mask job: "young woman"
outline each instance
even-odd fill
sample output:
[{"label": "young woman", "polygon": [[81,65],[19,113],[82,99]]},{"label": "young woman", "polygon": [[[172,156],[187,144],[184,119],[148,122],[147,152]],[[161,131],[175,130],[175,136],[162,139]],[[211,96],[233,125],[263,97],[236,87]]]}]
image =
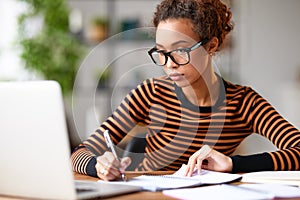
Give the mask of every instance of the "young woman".
[{"label": "young woman", "polygon": [[[251,88],[234,84],[227,81],[214,72],[212,61],[215,52],[219,51],[223,45],[227,34],[232,30],[231,13],[227,6],[218,0],[164,0],[157,7],[153,21],[156,31],[156,44],[149,54],[154,63],[160,66],[165,70],[166,76],[146,80],[129,93],[116,110],[89,138],[76,148],[72,155],[72,164],[75,171],[108,180],[112,180],[120,177],[120,172],[124,171],[130,162],[128,157],[118,162],[113,155],[107,151],[103,132],[108,129],[115,144],[121,141],[131,129],[138,125],[147,127],[145,157],[136,169],[141,171],[164,170],[178,170],[182,164],[187,164],[186,175],[190,176],[195,167],[224,172],[246,172],[264,170],[300,170],[300,132],[283,118],[267,101]],[[278,147],[278,151],[245,156],[230,156],[243,140],[252,133],[257,133],[266,137]],[[204,145],[209,148],[201,149]]]}]

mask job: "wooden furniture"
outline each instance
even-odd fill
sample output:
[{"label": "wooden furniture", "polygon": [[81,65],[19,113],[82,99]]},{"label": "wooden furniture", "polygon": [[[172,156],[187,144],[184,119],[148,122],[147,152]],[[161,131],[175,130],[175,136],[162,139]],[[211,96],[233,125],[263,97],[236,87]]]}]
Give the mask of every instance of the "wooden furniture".
[{"label": "wooden furniture", "polygon": [[[164,195],[163,194],[162,192],[155,192],[141,191],[143,192],[139,192],[128,194],[122,195],[120,196],[110,197],[109,200],[142,200],[140,199],[155,200],[161,199],[168,200],[173,200],[175,199]],[[76,173],[74,173],[75,180],[83,180],[98,181],[99,179]],[[145,173],[130,172],[126,172],[127,177],[129,178],[140,175],[145,174]],[[159,175],[160,174],[162,175],[167,174],[171,174],[175,172],[167,172],[163,171],[161,172],[156,172],[155,174]]]},{"label": "wooden furniture", "polygon": [[[110,200],[138,200],[142,199],[153,200],[161,199],[166,200],[175,200],[175,199],[168,196],[166,196],[161,192],[153,192],[141,191],[143,192],[138,192],[134,193],[121,195],[108,198]],[[100,179],[96,178],[80,174],[74,172],[74,176],[75,180],[82,180],[95,181],[95,182],[99,180]],[[0,196],[0,199],[3,200],[25,200],[24,198],[16,197],[14,197]],[[128,178],[144,174],[146,173],[130,172],[126,172],[126,174],[128,177]],[[163,171],[165,172],[156,172],[157,175],[170,174],[174,172],[167,172]],[[296,198],[285,198],[283,199],[294,200],[300,200],[300,197]],[[232,184],[243,184],[240,182],[236,182]],[[274,198],[277,200],[282,199],[280,198]]]}]

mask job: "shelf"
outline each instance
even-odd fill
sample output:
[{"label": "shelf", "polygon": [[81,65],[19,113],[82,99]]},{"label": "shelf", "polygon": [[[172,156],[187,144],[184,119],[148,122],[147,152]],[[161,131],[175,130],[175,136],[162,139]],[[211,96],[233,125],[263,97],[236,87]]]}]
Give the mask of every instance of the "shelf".
[{"label": "shelf", "polygon": [[[149,27],[155,9],[160,0],[149,0],[145,1],[135,0],[69,0],[69,5],[82,21],[82,29],[78,35],[90,50],[88,54],[81,64],[77,81],[77,89],[75,97],[76,110],[74,111],[78,119],[77,124],[78,131],[82,133],[88,133],[96,128],[97,120],[101,123],[107,116],[111,114],[112,110],[119,105],[121,101],[132,88],[134,88],[145,79],[162,75],[162,69],[154,65],[148,55],[147,51],[153,47],[155,43],[154,37],[155,29]],[[99,42],[92,42],[88,40],[88,32],[91,24],[91,20],[97,16],[107,18],[109,21],[110,28],[108,32],[108,38]],[[109,80],[109,87],[97,88],[99,74],[108,66],[111,68],[111,76]],[[94,109],[100,114],[94,121]],[[139,28],[134,30],[124,31],[132,28]]]}]

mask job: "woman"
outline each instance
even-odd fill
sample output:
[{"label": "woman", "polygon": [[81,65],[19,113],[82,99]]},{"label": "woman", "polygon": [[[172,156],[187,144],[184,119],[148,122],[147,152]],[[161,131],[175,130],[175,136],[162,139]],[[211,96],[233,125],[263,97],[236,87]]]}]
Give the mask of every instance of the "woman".
[{"label": "woman", "polygon": [[[227,6],[218,0],[164,0],[157,7],[153,21],[156,28],[156,44],[149,54],[154,63],[164,68],[167,76],[146,80],[129,93],[116,110],[90,137],[73,152],[72,157],[73,169],[78,172],[98,177],[105,180],[112,180],[120,177],[120,173],[124,171],[130,162],[128,158],[123,158],[120,163],[107,149],[102,133],[108,129],[115,144],[121,141],[131,129],[138,125],[147,127],[145,157],[136,169],[141,171],[162,170],[178,170],[182,164],[187,164],[186,175],[190,176],[196,166],[199,170],[206,169],[225,172],[247,172],[265,170],[300,170],[300,132],[283,118],[266,100],[249,87],[233,84],[223,79],[214,72],[212,61],[214,53],[220,50],[228,33],[232,30],[231,13]],[[254,132],[265,136],[278,147],[278,151],[245,156],[230,156],[239,144],[249,135]],[[210,148],[203,149],[203,145]]]}]

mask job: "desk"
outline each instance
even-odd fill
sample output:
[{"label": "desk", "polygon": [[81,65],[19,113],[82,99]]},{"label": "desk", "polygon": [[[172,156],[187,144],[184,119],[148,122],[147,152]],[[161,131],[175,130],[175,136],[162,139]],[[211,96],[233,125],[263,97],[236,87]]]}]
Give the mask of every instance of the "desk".
[{"label": "desk", "polygon": [[[138,192],[129,194],[121,195],[113,197],[107,198],[110,200],[155,200],[174,200],[174,198],[169,197],[162,194],[162,192],[153,192],[141,191],[143,192]],[[74,172],[74,176],[75,180],[82,180],[95,181],[95,182],[99,180],[100,179],[96,178],[80,174]],[[13,198],[15,197],[1,196],[0,194],[0,200],[29,200],[24,198],[24,199],[17,197]],[[128,178],[140,175],[143,173],[130,172],[126,172],[126,174],[128,177]],[[165,174],[168,172],[158,172],[155,174]],[[170,172],[169,174],[173,173],[174,172]]]},{"label": "desk", "polygon": [[[144,192],[139,192],[117,196],[109,198],[106,199],[111,200],[156,200],[176,200],[173,198],[169,197],[162,194],[162,192],[152,192],[142,191]],[[75,180],[79,180],[98,181],[99,179],[92,177],[76,173],[74,173],[74,176]],[[0,200],[25,200],[25,199],[9,197],[6,197],[0,196]],[[141,175],[141,173],[131,172],[126,172],[129,178],[132,177],[139,175]],[[288,198],[288,200],[300,200],[300,197],[296,198]],[[166,174],[166,172],[157,172],[157,174]],[[276,200],[280,200],[282,198],[276,198]],[[239,183],[232,183],[235,184],[242,184],[238,182]],[[174,172],[169,172],[172,173]]]},{"label": "desk", "polygon": [[[172,198],[168,196],[163,195],[163,193],[161,192],[152,192],[142,191],[144,192],[139,192],[128,194],[123,195],[109,198],[107,199],[110,200],[154,200],[175,200],[175,198]],[[99,179],[76,173],[74,173],[74,176],[76,180],[83,180],[98,181]],[[146,173],[129,172],[126,172],[126,174],[128,177],[128,178],[144,174]],[[159,172],[154,173],[158,175],[171,174],[175,172],[170,172],[163,171]],[[296,198],[274,198],[277,200],[285,199],[286,200],[300,200],[300,197]],[[231,183],[234,184],[242,184],[242,182],[234,182],[236,183]]]},{"label": "desk", "polygon": [[[143,192],[138,192],[129,194],[125,194],[120,196],[112,197],[108,198],[108,200],[154,200],[174,200],[176,199],[162,194],[164,193],[160,192],[153,192],[141,191]],[[98,181],[99,179],[76,173],[74,173],[74,176],[76,180],[83,180]],[[146,173],[129,172],[126,172],[126,174],[128,177],[128,178],[144,174]],[[300,200],[300,197],[296,198],[275,198],[275,200]],[[158,175],[171,174],[175,172],[170,172],[163,171],[159,172],[154,173]],[[244,184],[241,182],[235,182],[231,184]],[[201,186],[204,187],[206,186]]]},{"label": "desk", "polygon": [[[160,199],[167,200],[174,200],[174,198],[169,197],[162,194],[162,192],[155,192],[141,191],[143,192],[138,192],[129,194],[125,194],[120,196],[111,197],[107,199],[112,200],[142,200],[140,199],[147,200],[162,200]],[[75,180],[81,180],[98,181],[99,179],[76,173],[74,173]],[[127,172],[126,173],[126,174],[128,178],[140,175],[146,173]],[[154,174],[171,174],[175,172],[167,172],[163,171],[165,172],[157,172]]]}]

